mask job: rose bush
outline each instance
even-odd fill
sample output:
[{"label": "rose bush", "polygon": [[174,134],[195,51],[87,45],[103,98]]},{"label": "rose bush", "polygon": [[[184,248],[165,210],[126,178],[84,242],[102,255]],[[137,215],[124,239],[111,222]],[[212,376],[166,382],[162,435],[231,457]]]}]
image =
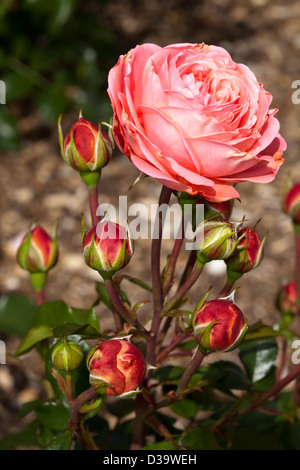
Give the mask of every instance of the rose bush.
[{"label": "rose bush", "polygon": [[220,47],[201,44],[175,44],[162,48],[154,44],[144,44],[136,47],[120,57],[118,62],[110,71],[108,81],[108,92],[113,106],[113,130],[117,145],[140,171],[155,178],[171,189],[201,195],[210,201],[225,201],[240,196],[233,183],[248,181],[265,183],[273,180],[283,161],[282,155],[286,147],[286,143],[279,133],[279,122],[274,116],[276,109],[270,109],[272,95],[265,90],[248,67],[234,62],[228,52]]}]

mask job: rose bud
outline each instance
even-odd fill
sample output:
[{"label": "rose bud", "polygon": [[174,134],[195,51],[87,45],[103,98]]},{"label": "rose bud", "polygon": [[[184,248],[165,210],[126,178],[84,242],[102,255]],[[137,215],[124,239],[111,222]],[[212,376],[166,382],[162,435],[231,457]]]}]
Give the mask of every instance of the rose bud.
[{"label": "rose bud", "polygon": [[96,225],[87,235],[83,234],[82,249],[84,258],[87,265],[93,269],[98,271],[104,278],[109,278],[117,271],[125,267],[129,262],[133,253],[133,246],[127,229],[113,222],[103,220]]},{"label": "rose bud", "polygon": [[236,226],[234,224],[227,222],[215,220],[205,221],[199,224],[196,233],[196,245],[198,261],[203,264],[213,260],[220,260],[228,258],[234,251],[238,243],[237,232]]},{"label": "rose bud", "polygon": [[299,312],[298,299],[297,290],[297,286],[295,282],[290,282],[283,286],[280,291],[277,297],[276,302],[277,307],[280,312],[284,315],[291,316],[295,315]]},{"label": "rose bud", "polygon": [[39,224],[33,228],[30,229],[23,239],[18,249],[17,255],[17,259],[20,266],[31,273],[47,273],[56,263],[58,258],[57,237],[57,228],[55,228],[54,234],[51,238],[44,229]]},{"label": "rose bud", "polygon": [[81,117],[80,114],[79,120],[74,123],[64,140],[60,124],[62,116],[59,117],[58,126],[61,151],[64,161],[74,169],[80,172],[98,172],[109,162],[113,149],[113,140],[101,127],[101,121],[97,127],[97,125]]},{"label": "rose bud", "polygon": [[197,200],[197,204],[204,204],[204,216],[205,220],[218,220],[229,221],[232,211],[234,201],[230,200],[222,202],[212,202],[204,199],[204,198],[200,198]]},{"label": "rose bud", "polygon": [[293,185],[286,194],[284,198],[283,204],[283,208],[284,212],[288,214],[292,219],[294,224],[296,224],[296,225],[300,224],[300,183],[296,183],[298,184]]},{"label": "rose bud", "polygon": [[228,277],[240,278],[243,274],[252,270],[259,266],[263,258],[263,254],[266,237],[261,241],[256,229],[252,227],[243,227],[238,234],[240,240],[235,251],[231,257],[226,260]]},{"label": "rose bud", "polygon": [[52,351],[51,358],[53,365],[59,370],[66,372],[68,372],[78,368],[82,362],[83,356],[83,352],[79,344],[74,341],[68,341],[64,339],[56,343]]},{"label": "rose bud", "polygon": [[144,379],[146,371],[146,364],[143,355],[137,347],[130,343],[124,340],[112,339],[103,342],[93,347],[90,351],[87,357],[87,365],[90,375],[90,383],[100,394],[104,394],[112,396],[117,396],[128,397],[133,396],[138,392],[138,388]]},{"label": "rose bud", "polygon": [[242,340],[247,330],[247,321],[239,308],[229,299],[216,299],[205,303],[195,315],[193,320],[194,332],[196,339],[200,346],[204,351],[213,350],[226,352],[231,350],[238,346]]}]

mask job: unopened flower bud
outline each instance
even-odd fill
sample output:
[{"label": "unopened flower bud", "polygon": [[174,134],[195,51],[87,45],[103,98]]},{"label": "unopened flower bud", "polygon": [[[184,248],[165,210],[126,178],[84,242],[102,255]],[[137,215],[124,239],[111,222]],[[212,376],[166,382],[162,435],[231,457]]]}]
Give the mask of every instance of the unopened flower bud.
[{"label": "unopened flower bud", "polygon": [[99,171],[109,162],[113,149],[113,143],[112,139],[101,127],[101,121],[97,127],[97,125],[85,119],[80,116],[79,120],[74,123],[64,140],[60,124],[61,120],[61,115],[58,122],[59,138],[62,156],[66,163],[79,172],[92,172]]},{"label": "unopened flower bud", "polygon": [[56,263],[58,258],[57,237],[57,231],[56,227],[52,237],[50,237],[44,229],[39,224],[29,230],[27,234],[23,238],[17,252],[17,260],[20,266],[31,273],[47,273]]},{"label": "unopened flower bud", "polygon": [[229,299],[216,299],[205,303],[195,315],[193,323],[194,325],[194,333],[197,341],[201,348],[205,351],[213,350],[226,352],[231,350],[238,346],[244,337],[247,329],[247,322],[241,310]]},{"label": "unopened flower bud", "polygon": [[201,197],[197,200],[197,204],[204,204],[204,218],[207,220],[219,220],[228,221],[231,215],[233,206],[233,200],[230,200],[222,202],[212,202],[205,199]]},{"label": "unopened flower bud", "polygon": [[74,341],[68,341],[64,339],[56,343],[52,351],[51,359],[54,367],[61,371],[68,372],[78,368],[82,362],[83,356],[83,352],[79,344]]},{"label": "unopened flower bud", "polygon": [[198,225],[196,236],[196,244],[198,261],[203,264],[213,260],[223,260],[228,258],[234,251],[238,243],[237,232],[235,225],[231,223],[217,220],[207,220]]},{"label": "unopened flower bud", "polygon": [[90,375],[90,383],[100,394],[104,394],[114,396],[130,397],[137,393],[139,387],[144,379],[146,371],[146,364],[143,355],[137,347],[125,340],[112,339],[103,342],[93,347],[90,351],[87,357],[87,365]]},{"label": "unopened flower bud", "polygon": [[283,316],[284,315],[295,316],[299,311],[298,299],[297,290],[297,286],[295,282],[289,282],[281,288],[276,300],[277,307]]},{"label": "unopened flower bud", "polygon": [[127,229],[113,222],[104,220],[98,223],[87,235],[83,235],[82,249],[84,258],[87,265],[93,269],[98,271],[104,278],[110,277],[117,271],[125,267],[129,262],[133,253],[133,246]]},{"label": "unopened flower bud", "polygon": [[227,270],[229,276],[237,278],[259,266],[263,258],[264,247],[266,239],[265,236],[262,242],[255,228],[251,227],[243,227],[238,234],[240,240],[233,255],[226,260]]},{"label": "unopened flower bud", "polygon": [[299,225],[300,225],[300,183],[295,183],[297,184],[293,185],[285,195],[283,202],[283,208],[284,212],[290,216],[294,224]]}]

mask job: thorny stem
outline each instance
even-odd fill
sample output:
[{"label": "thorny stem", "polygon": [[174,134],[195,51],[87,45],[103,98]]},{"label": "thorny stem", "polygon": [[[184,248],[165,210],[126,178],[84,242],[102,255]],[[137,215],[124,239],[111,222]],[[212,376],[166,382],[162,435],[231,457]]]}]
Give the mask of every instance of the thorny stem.
[{"label": "thorny stem", "polygon": [[203,265],[199,263],[196,266],[190,275],[186,280],[183,285],[179,288],[176,294],[166,303],[164,307],[164,311],[167,312],[173,309],[179,300],[180,301],[195,283],[198,279],[203,269]]},{"label": "thorny stem", "polygon": [[113,306],[117,311],[129,324],[133,324],[133,321],[129,312],[121,300],[116,290],[114,283],[112,279],[108,279],[104,281],[108,293]]},{"label": "thorny stem", "polygon": [[[163,299],[162,298],[162,291],[160,267],[160,259],[162,235],[162,216],[161,211],[159,211],[158,232],[158,237],[152,239],[151,256],[151,267],[152,279],[153,297],[154,313],[151,328],[148,344],[146,358],[147,362],[155,366],[156,362],[155,355],[155,351],[158,331],[161,323],[161,312]],[[162,204],[167,204],[169,203],[172,191],[164,186],[163,185],[159,200],[159,209]]]},{"label": "thorny stem", "polygon": [[157,358],[157,362],[158,364],[162,362],[174,348],[180,344],[183,340],[187,338],[187,334],[183,333],[180,333],[176,334],[170,344],[158,354]]},{"label": "thorny stem", "polygon": [[189,382],[191,378],[198,368],[202,362],[205,356],[205,353],[201,350],[199,346],[198,346],[192,359],[189,365],[182,376],[177,389],[177,394],[179,395],[183,393],[187,389]]},{"label": "thorny stem", "polygon": [[300,365],[298,365],[285,377],[280,380],[273,386],[270,389],[263,393],[258,397],[256,396],[252,402],[240,410],[235,413],[232,413],[243,400],[245,396],[241,397],[231,410],[217,422],[213,425],[211,429],[215,430],[227,422],[234,418],[237,418],[259,407],[268,400],[272,397],[276,395],[291,382],[299,377],[300,373]]},{"label": "thorny stem", "polygon": [[71,406],[71,416],[68,425],[68,430],[70,430],[75,434],[81,445],[84,449],[89,449],[94,450],[98,449],[91,436],[87,434],[81,423],[80,415],[79,411],[82,406],[92,400],[100,396],[92,386],[78,396],[73,402]]},{"label": "thorny stem", "polygon": [[184,283],[191,273],[195,264],[197,257],[197,252],[196,250],[192,250],[190,254],[184,271],[181,278],[179,285],[180,286],[184,284]]},{"label": "thorny stem", "polygon": [[163,297],[165,297],[169,291],[172,286],[172,283],[175,269],[177,261],[183,242],[184,233],[183,232],[183,220],[182,222],[181,233],[181,237],[176,239],[173,248],[171,255],[164,274],[164,279],[162,289],[163,287]]}]

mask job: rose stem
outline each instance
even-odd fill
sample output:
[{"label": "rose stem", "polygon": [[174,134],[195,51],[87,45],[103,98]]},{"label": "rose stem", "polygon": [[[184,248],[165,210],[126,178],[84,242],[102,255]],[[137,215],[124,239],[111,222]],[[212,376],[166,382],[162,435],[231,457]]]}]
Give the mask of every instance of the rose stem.
[{"label": "rose stem", "polygon": [[191,274],[190,275],[186,280],[183,285],[179,288],[176,294],[168,301],[164,307],[164,312],[167,312],[171,310],[176,304],[189,290],[195,283],[199,277],[203,269],[203,265],[199,263],[198,263]]},{"label": "rose stem", "polygon": [[71,406],[71,416],[68,425],[68,430],[71,430],[75,434],[79,441],[83,449],[99,450],[95,443],[90,435],[86,436],[86,432],[80,424],[79,413],[80,408],[85,404],[99,396],[96,390],[92,386],[86,390],[77,397],[73,402]]},{"label": "rose stem", "polygon": [[[299,224],[294,224],[295,244],[295,279],[297,291],[297,300],[298,312],[300,307],[299,303],[300,295],[300,228]],[[295,405],[299,404],[300,400],[300,377],[297,377],[295,385],[293,401]]]},{"label": "rose stem", "polygon": [[190,254],[184,271],[181,278],[179,285],[179,286],[183,285],[187,278],[189,276],[193,269],[197,256],[197,252],[196,250],[192,250]]},{"label": "rose stem", "polygon": [[[258,399],[254,400],[254,403],[251,403],[233,415],[230,413],[221,418],[218,422],[213,425],[211,429],[214,430],[221,425],[233,418],[237,418],[242,415],[257,408],[265,402],[270,398],[279,394],[279,392],[291,382],[299,377],[300,373],[300,365],[296,366],[287,376],[280,380],[273,386],[268,390],[262,394]],[[239,401],[239,404],[245,397],[244,395]],[[233,408],[236,408],[235,404],[231,411],[233,411]]]},{"label": "rose stem", "polygon": [[170,352],[185,339],[187,338],[187,334],[183,333],[177,333],[172,340],[169,345],[159,353],[157,357],[157,361],[158,365],[160,363],[168,356],[169,352]]},{"label": "rose stem", "polygon": [[171,255],[166,267],[162,288],[163,290],[163,297],[165,297],[172,286],[172,283],[176,265],[179,254],[183,243],[184,231],[183,225],[183,221],[182,220],[181,229],[181,234],[179,239],[178,237],[175,241]]},{"label": "rose stem", "polygon": [[182,376],[178,386],[177,389],[177,394],[179,395],[183,393],[188,386],[189,382],[191,378],[198,368],[202,362],[205,356],[205,355],[198,346],[192,359],[190,363]]},{"label": "rose stem", "polygon": [[36,303],[37,307],[38,307],[44,304],[45,302],[45,297],[44,290],[42,289],[38,291],[36,291]]},{"label": "rose stem", "polygon": [[97,210],[98,206],[98,183],[97,185],[91,188],[89,188],[89,203],[90,211],[92,222],[93,227],[97,225],[100,219],[100,217],[96,215]]},{"label": "rose stem", "polygon": [[112,304],[113,306],[116,310],[129,324],[133,324],[133,321],[129,312],[121,300],[116,290],[114,283],[112,279],[108,279],[104,281],[108,293]]},{"label": "rose stem", "polygon": [[[150,335],[148,343],[146,358],[147,362],[155,367],[156,362],[155,355],[155,350],[157,338],[157,335],[161,321],[162,298],[162,288],[161,283],[160,262],[161,246],[162,232],[162,215],[159,210],[159,216],[158,237],[152,239],[151,254],[151,268],[152,280],[153,296],[154,314],[152,322]],[[167,204],[169,203],[172,191],[163,185],[159,199],[159,207],[163,204]]]},{"label": "rose stem", "polygon": [[295,277],[297,289],[297,296],[299,300],[300,298],[300,226],[295,224],[294,223],[295,243]]}]

